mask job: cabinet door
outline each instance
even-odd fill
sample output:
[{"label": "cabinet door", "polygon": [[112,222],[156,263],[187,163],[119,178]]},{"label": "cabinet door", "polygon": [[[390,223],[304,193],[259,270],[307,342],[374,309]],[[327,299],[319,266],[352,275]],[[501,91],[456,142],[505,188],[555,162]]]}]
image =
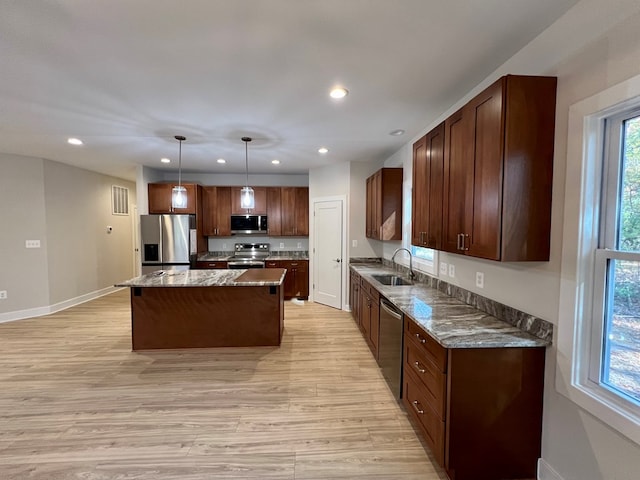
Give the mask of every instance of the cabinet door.
[{"label": "cabinet door", "polygon": [[445,122],[445,137],[444,160],[445,164],[444,185],[444,195],[443,250],[456,253],[463,253],[463,235],[469,231],[468,227],[474,206],[470,203],[473,185],[473,158],[471,154],[473,145],[469,145],[471,140],[467,122],[468,116],[463,108],[449,117]]},{"label": "cabinet door", "polygon": [[295,206],[296,192],[294,187],[281,187],[281,218],[282,236],[293,236],[295,229]]},{"label": "cabinet door", "polygon": [[372,186],[372,192],[374,203],[372,220],[373,224],[373,238],[380,240],[383,239],[382,232],[383,223],[387,220],[383,216],[383,198],[382,171],[380,170],[374,174]]},{"label": "cabinet door", "polygon": [[254,214],[267,215],[267,187],[251,187],[254,191],[255,208],[251,209],[241,208],[241,191],[242,187],[232,187],[231,197],[232,195],[232,214]]},{"label": "cabinet door", "polygon": [[281,202],[281,191],[280,187],[267,187],[267,206],[268,228],[268,234],[274,236],[278,236],[282,235],[282,225]]},{"label": "cabinet door", "polygon": [[366,288],[363,288],[361,284],[360,293],[360,297],[361,301],[360,306],[360,320],[359,325],[364,337],[368,340],[369,333],[371,328],[371,298]]},{"label": "cabinet door", "polygon": [[148,184],[148,209],[150,214],[164,214],[168,213],[185,214],[196,214],[197,210],[197,186],[194,184],[182,184],[186,191],[187,197],[187,207],[183,209],[176,209],[172,208],[172,188],[178,184],[170,183],[159,183],[157,184]]},{"label": "cabinet door", "polygon": [[295,236],[309,236],[309,191],[307,187],[297,187],[296,190],[295,213],[296,221]]},{"label": "cabinet door", "polygon": [[308,261],[304,261],[300,260],[302,261],[291,262],[291,266],[296,270],[296,288],[295,296],[302,298],[307,298],[309,295],[309,284],[308,265]]},{"label": "cabinet door", "polygon": [[379,296],[372,296],[371,302],[370,315],[370,323],[369,340],[372,352],[377,361],[378,355],[379,333],[380,320],[379,317],[380,310],[379,309]]},{"label": "cabinet door", "polygon": [[148,186],[148,210],[150,214],[160,214],[171,213],[171,194],[172,184],[149,184]]},{"label": "cabinet door", "polygon": [[216,191],[217,187],[213,186],[205,186],[203,189],[203,203],[202,207],[203,223],[203,235],[208,236],[212,236],[216,235],[216,213],[217,202]]},{"label": "cabinet door", "polygon": [[366,230],[366,238],[373,238],[373,212],[374,204],[372,192],[372,187],[373,177],[368,177],[366,180],[366,190],[365,199],[366,211],[365,216]]},{"label": "cabinet door", "polygon": [[429,208],[429,199],[428,186],[429,182],[428,175],[426,148],[426,135],[413,144],[413,166],[412,189],[412,230],[411,245],[424,246],[426,241],[425,237],[427,229],[427,223]]},{"label": "cabinet door", "polygon": [[442,249],[443,196],[444,174],[444,140],[445,142],[444,122],[427,134],[426,145],[428,169],[427,182],[428,202],[426,206],[427,210],[426,228],[424,238],[424,246],[428,248],[437,249]]},{"label": "cabinet door", "polygon": [[501,231],[503,152],[504,141],[503,114],[503,82],[498,82],[473,99],[467,106],[469,119],[472,123],[472,134],[469,138],[473,143],[474,150],[473,167],[474,174],[472,190],[472,214],[470,228],[466,231],[469,235],[465,247],[467,254],[488,259],[499,260]]}]

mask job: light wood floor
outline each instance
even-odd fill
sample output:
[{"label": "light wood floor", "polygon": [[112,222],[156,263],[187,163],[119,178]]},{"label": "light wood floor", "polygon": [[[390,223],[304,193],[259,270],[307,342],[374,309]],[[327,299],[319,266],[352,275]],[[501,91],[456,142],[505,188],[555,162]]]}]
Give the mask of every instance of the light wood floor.
[{"label": "light wood floor", "polygon": [[281,348],[217,349],[132,353],[130,347],[130,314],[127,290],[49,316],[0,324],[0,479],[84,479],[183,479],[396,479],[444,480],[446,476],[434,467],[402,409],[392,397],[366,345],[349,314],[308,302],[302,307],[287,302],[284,339]]}]

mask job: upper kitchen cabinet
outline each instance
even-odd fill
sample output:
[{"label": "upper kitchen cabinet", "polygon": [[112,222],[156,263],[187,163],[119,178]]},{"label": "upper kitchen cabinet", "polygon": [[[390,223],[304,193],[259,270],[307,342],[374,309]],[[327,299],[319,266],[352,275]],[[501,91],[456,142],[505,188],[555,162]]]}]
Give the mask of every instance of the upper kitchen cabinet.
[{"label": "upper kitchen cabinet", "polygon": [[402,188],[403,172],[402,168],[382,168],[375,173],[366,180],[366,237],[378,240],[402,240]]},{"label": "upper kitchen cabinet", "polygon": [[267,187],[267,207],[268,229],[268,235],[281,236],[282,234],[282,225],[281,202],[281,187]]},{"label": "upper kitchen cabinet", "polygon": [[232,187],[231,195],[232,197],[232,214],[242,214],[267,215],[267,187],[251,187],[254,191],[255,208],[251,209],[241,208],[241,189],[244,187]]},{"label": "upper kitchen cabinet", "polygon": [[309,236],[309,191],[308,187],[281,187],[281,236]]},{"label": "upper kitchen cabinet", "polygon": [[187,195],[187,208],[181,209],[172,207],[172,188],[178,183],[148,183],[148,206],[149,214],[166,214],[170,213],[183,214],[196,214],[199,202],[199,198],[200,192],[199,185],[193,184],[180,184],[186,189]]},{"label": "upper kitchen cabinet", "polygon": [[231,212],[231,201],[232,187],[227,187],[207,186],[203,188],[203,206],[202,210],[203,222],[203,234],[206,236],[231,236],[230,220]]},{"label": "upper kitchen cabinet", "polygon": [[498,261],[548,261],[549,255],[552,176],[555,118],[556,78],[506,75],[493,84],[445,121],[443,225],[443,250]]},{"label": "upper kitchen cabinet", "polygon": [[444,165],[444,149],[445,125],[442,123],[415,143],[413,147],[412,209],[412,234],[411,241],[412,245],[435,249],[442,249],[442,220]]}]

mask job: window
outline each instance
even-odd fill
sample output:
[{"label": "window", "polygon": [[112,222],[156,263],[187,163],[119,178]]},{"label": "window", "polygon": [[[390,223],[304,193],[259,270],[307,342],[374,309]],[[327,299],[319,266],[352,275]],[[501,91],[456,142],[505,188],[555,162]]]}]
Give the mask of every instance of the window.
[{"label": "window", "polygon": [[556,390],[640,445],[640,75],[574,105],[569,110],[569,135],[568,139],[560,302],[557,343]]},{"label": "window", "polygon": [[640,110],[608,118],[605,122],[605,144],[599,247],[596,252],[594,303],[594,315],[599,315],[602,321],[593,331],[594,355],[590,368],[590,379],[607,387],[614,393],[636,403],[640,403]]},{"label": "window", "polygon": [[413,258],[414,268],[421,271],[432,274],[433,275],[437,275],[436,260],[436,251],[431,249],[411,245],[410,247]]}]

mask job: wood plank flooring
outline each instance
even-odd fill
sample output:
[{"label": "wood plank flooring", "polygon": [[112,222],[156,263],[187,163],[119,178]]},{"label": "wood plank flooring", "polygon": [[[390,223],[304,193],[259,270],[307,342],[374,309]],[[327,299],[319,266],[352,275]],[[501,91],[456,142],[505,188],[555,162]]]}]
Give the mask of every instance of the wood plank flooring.
[{"label": "wood plank flooring", "polygon": [[268,479],[297,480],[328,479],[443,480],[447,478],[430,460],[401,407],[395,402],[350,314],[308,302],[301,306],[286,302],[284,338],[281,347],[241,348],[131,352],[129,291],[121,291],[53,315],[0,324],[0,479],[6,480],[205,479]]}]

